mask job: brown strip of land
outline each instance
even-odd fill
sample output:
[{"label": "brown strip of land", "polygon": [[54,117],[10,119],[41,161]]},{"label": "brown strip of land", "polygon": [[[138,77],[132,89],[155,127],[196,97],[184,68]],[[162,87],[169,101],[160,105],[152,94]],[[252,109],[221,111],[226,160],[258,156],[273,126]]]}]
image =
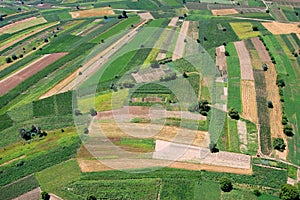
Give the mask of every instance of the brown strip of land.
[{"label": "brown strip of land", "polygon": [[244,41],[240,41],[238,42],[234,42],[235,47],[237,51],[240,63],[241,79],[244,80],[254,80],[253,72],[251,62],[251,58],[249,53],[245,45]]},{"label": "brown strip of land", "polygon": [[256,101],[256,94],[254,81],[248,80],[242,80],[241,82],[242,100],[242,116],[247,119],[255,123],[259,122],[258,121],[258,117]]},{"label": "brown strip of land", "polygon": [[0,91],[0,95],[2,95],[6,93],[28,78],[35,74],[49,65],[62,57],[68,53],[52,53],[54,54],[49,54],[44,56],[38,60],[26,67],[22,69],[8,77],[0,81],[0,86],[1,84]]}]

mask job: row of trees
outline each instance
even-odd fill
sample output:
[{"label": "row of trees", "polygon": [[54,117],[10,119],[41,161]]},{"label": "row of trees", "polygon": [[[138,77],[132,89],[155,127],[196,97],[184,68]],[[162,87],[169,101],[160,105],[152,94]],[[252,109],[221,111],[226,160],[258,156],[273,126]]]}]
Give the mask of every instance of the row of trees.
[{"label": "row of trees", "polygon": [[21,138],[22,138],[27,141],[32,139],[33,137],[38,136],[40,137],[47,136],[47,133],[44,131],[42,131],[41,127],[37,127],[33,125],[32,126],[30,130],[26,130],[25,128],[21,128],[19,131]]}]

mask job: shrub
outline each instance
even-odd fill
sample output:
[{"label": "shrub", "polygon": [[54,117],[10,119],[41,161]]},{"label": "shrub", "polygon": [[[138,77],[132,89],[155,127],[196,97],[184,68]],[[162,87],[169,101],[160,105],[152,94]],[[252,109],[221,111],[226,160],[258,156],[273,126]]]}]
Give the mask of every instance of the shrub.
[{"label": "shrub", "polygon": [[239,120],[240,117],[238,111],[234,108],[230,108],[228,114],[232,120],[233,119]]},{"label": "shrub", "polygon": [[284,87],[285,85],[285,83],[283,79],[277,79],[276,81],[276,85],[279,87]]},{"label": "shrub", "polygon": [[287,184],[285,184],[281,186],[281,189],[279,195],[280,199],[287,200],[299,200],[299,193],[298,189],[294,186]]},{"label": "shrub", "polygon": [[261,194],[261,192],[257,189],[256,188],[253,192],[255,196],[259,197]]},{"label": "shrub", "polygon": [[96,116],[97,115],[97,111],[95,109],[91,108],[90,111],[91,116]]},{"label": "shrub", "polygon": [[227,51],[225,51],[225,56],[230,56],[229,52]]},{"label": "shrub", "polygon": [[288,136],[293,136],[294,132],[293,134],[293,129],[291,125],[288,124],[284,126],[284,133]]},{"label": "shrub", "polygon": [[44,190],[41,194],[42,198],[42,200],[49,200],[50,199],[50,195],[46,192]]},{"label": "shrub", "polygon": [[13,60],[17,60],[19,58],[14,54],[13,53],[12,58]]},{"label": "shrub", "polygon": [[233,186],[231,180],[225,177],[223,177],[222,179],[221,177],[220,183],[220,187],[222,191],[226,192],[230,192],[233,188]]},{"label": "shrub", "polygon": [[6,57],[6,63],[11,63],[12,61],[13,60],[9,57]]},{"label": "shrub", "polygon": [[275,138],[273,141],[273,145],[274,149],[282,152],[285,150],[286,146],[283,139],[281,138]]},{"label": "shrub", "polygon": [[259,31],[258,27],[257,26],[253,26],[252,29],[254,31]]},{"label": "shrub", "polygon": [[272,101],[268,101],[267,104],[268,108],[273,108],[274,107]]}]

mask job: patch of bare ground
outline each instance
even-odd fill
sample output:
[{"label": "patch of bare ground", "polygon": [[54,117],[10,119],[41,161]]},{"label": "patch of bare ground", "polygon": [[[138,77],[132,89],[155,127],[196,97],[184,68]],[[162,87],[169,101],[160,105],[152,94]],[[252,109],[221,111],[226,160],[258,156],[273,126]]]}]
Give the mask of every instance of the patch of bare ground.
[{"label": "patch of bare ground", "polygon": [[177,17],[173,17],[169,23],[168,26],[175,27],[179,18]]},{"label": "patch of bare ground", "polygon": [[252,38],[251,41],[253,44],[255,48],[258,53],[259,57],[260,57],[261,61],[265,63],[265,62],[269,62],[271,61],[270,57],[263,44],[259,39],[258,37],[254,37],[256,38]]},{"label": "patch of bare ground", "polygon": [[241,79],[244,80],[254,80],[254,77],[251,62],[251,58],[249,53],[245,45],[244,41],[240,41],[238,42],[234,42],[234,45],[237,51],[240,63]]},{"label": "patch of bare ground", "polygon": [[242,100],[242,117],[246,119],[255,123],[258,123],[258,115],[256,101],[256,94],[254,81],[248,80],[242,80],[241,82]]},{"label": "patch of bare ground", "polygon": [[240,146],[240,151],[243,152],[247,152],[248,148],[247,147],[248,142],[247,137],[247,133],[246,122],[239,120],[238,119],[237,127],[239,136]]},{"label": "patch of bare ground", "polygon": [[22,195],[18,197],[13,199],[14,200],[33,200],[40,199],[41,189],[40,187],[39,187],[35,189],[23,194]]},{"label": "patch of bare ground", "polygon": [[78,18],[89,17],[102,16],[111,15],[115,14],[113,10],[109,7],[105,7],[101,8],[98,8],[86,10],[82,10],[73,12],[70,12],[70,13],[73,19],[74,18]]},{"label": "patch of bare ground", "polygon": [[[281,124],[282,114],[282,108],[280,100],[279,92],[278,88],[276,84],[277,74],[275,67],[271,61],[269,56],[267,55],[268,53],[262,42],[257,38],[253,38],[252,41],[256,49],[261,60],[262,61],[268,65],[268,70],[263,74],[265,74],[265,78],[267,95],[267,99],[273,103],[273,108],[269,109],[270,125],[270,129],[272,138],[282,138],[284,139],[286,144],[288,144],[287,141],[286,137],[283,131],[283,125]],[[280,158],[282,159],[286,159],[288,151],[288,147],[287,150],[283,152],[280,152],[276,151],[276,155]],[[264,64],[261,61],[260,65]]]},{"label": "patch of bare ground", "polygon": [[222,16],[227,15],[238,14],[239,12],[237,10],[233,9],[221,9],[217,10],[211,10],[212,14],[215,16]]},{"label": "patch of bare ground", "polygon": [[172,56],[172,60],[176,60],[182,58],[183,54],[184,54],[185,46],[185,38],[186,38],[189,26],[190,21],[184,21],[181,27],[180,33],[179,33],[176,44],[175,49]]},{"label": "patch of bare ground", "polygon": [[138,14],[142,19],[151,20],[149,19],[154,19],[154,18],[151,14],[150,12],[145,12],[147,13],[138,13]]},{"label": "patch of bare ground", "polygon": [[261,24],[273,34],[277,34],[275,35],[282,34],[288,34],[293,33],[300,34],[300,28],[298,27],[299,23],[290,23],[272,22],[264,22]]},{"label": "patch of bare ground", "polygon": [[225,53],[225,46],[223,45],[216,48],[216,65],[219,69],[220,70],[222,71],[227,70],[227,65]]},{"label": "patch of bare ground", "polygon": [[1,86],[0,89],[0,96],[6,93],[31,76],[35,74],[46,67],[60,58],[67,54],[68,53],[52,53],[54,54],[49,54],[44,56],[28,66],[20,70],[8,77],[0,81]]},{"label": "patch of bare ground", "polygon": [[[238,174],[247,174],[251,175],[252,173],[252,169],[243,169],[227,167],[202,164],[183,162],[177,162],[177,161],[170,163],[168,161],[149,159],[145,159],[141,160],[140,158],[139,162],[144,163],[140,166],[145,167],[145,163],[148,163],[147,167],[157,167],[161,166],[162,167],[166,166],[170,168],[184,169],[191,170],[203,170],[219,172],[231,173]],[[112,168],[103,162],[102,162],[98,160],[88,160],[78,159],[78,163],[82,172],[94,172],[101,171],[114,170],[116,169]],[[120,166],[123,165],[124,169],[130,169],[132,166],[124,164],[124,160],[111,160],[110,163],[115,163],[111,165],[116,165]],[[138,163],[137,160],[133,160],[132,163]],[[136,165],[132,167],[136,168]],[[129,161],[128,159],[127,162]]]}]

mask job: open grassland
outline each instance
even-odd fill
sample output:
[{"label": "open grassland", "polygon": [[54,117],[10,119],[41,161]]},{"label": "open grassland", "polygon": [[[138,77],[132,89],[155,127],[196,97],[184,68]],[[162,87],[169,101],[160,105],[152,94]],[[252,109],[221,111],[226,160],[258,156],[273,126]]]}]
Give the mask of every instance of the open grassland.
[{"label": "open grassland", "polygon": [[91,42],[96,43],[102,42],[100,41],[102,40],[106,41],[105,40],[112,36],[120,33],[125,30],[129,29],[132,26],[130,25],[134,25],[139,22],[139,17],[137,16],[132,16],[131,18],[125,19],[107,30],[100,35],[94,38]]},{"label": "open grassland", "polygon": [[50,9],[52,10],[47,10],[41,11],[42,16],[48,21],[46,22],[53,22],[62,20],[71,19],[71,15],[69,13],[70,10],[68,9]]},{"label": "open grassland", "polygon": [[260,33],[259,31],[253,31],[253,27],[252,23],[248,22],[236,22],[234,23],[230,23],[231,26],[236,34],[241,40],[250,38],[255,37],[261,34]]},{"label": "open grassland", "polygon": [[61,189],[68,184],[75,181],[79,180],[81,172],[76,159],[73,159],[66,161],[53,166],[43,170],[35,174],[37,180],[40,185],[42,190],[47,192],[54,193],[60,196],[61,194]]},{"label": "open grassland", "polygon": [[200,20],[199,23],[199,36],[200,44],[204,46],[205,49],[209,51],[211,48],[213,51],[216,49],[212,49],[223,44],[224,42],[227,43],[239,40],[239,39],[228,22],[228,20],[226,19],[209,19],[205,20]]},{"label": "open grassland", "polygon": [[265,3],[264,5],[263,1],[259,0],[248,0],[248,5],[252,7],[265,7]]},{"label": "open grassland", "polygon": [[294,21],[295,22],[299,22],[300,19],[299,14],[299,12],[297,16],[296,13],[297,11],[291,7],[282,7],[282,11],[288,20],[292,22]]},{"label": "open grassland", "polygon": [[242,109],[241,90],[240,84],[241,78],[239,60],[237,53],[233,44],[234,43],[230,43],[226,46],[226,50],[230,53],[228,54],[231,55],[226,57],[227,64],[228,78],[228,102],[227,107],[230,108],[235,108],[241,113],[242,113]]},{"label": "open grassland", "polygon": [[0,169],[4,172],[0,174],[1,186],[5,185],[13,181],[15,181],[30,174],[37,172],[46,168],[67,160],[75,155],[79,146],[79,139],[77,133],[74,129],[67,129],[62,133],[60,130],[52,132],[48,132],[48,136],[41,140],[35,140],[28,144],[23,145],[22,143],[18,143],[14,145],[6,147],[6,151],[2,150],[0,153],[1,157],[6,158],[3,161],[7,159],[10,160],[21,155],[25,155],[25,158],[21,159],[24,161],[24,165],[17,167],[16,164],[19,161],[15,161],[6,165],[0,167]]},{"label": "open grassland", "polygon": [[110,93],[95,95],[95,97],[86,97],[78,99],[78,108],[82,113],[86,113],[90,111],[90,108],[95,108],[98,112],[121,108],[126,100],[128,99],[128,90],[124,89],[125,90],[119,90],[118,92],[114,93]]}]

